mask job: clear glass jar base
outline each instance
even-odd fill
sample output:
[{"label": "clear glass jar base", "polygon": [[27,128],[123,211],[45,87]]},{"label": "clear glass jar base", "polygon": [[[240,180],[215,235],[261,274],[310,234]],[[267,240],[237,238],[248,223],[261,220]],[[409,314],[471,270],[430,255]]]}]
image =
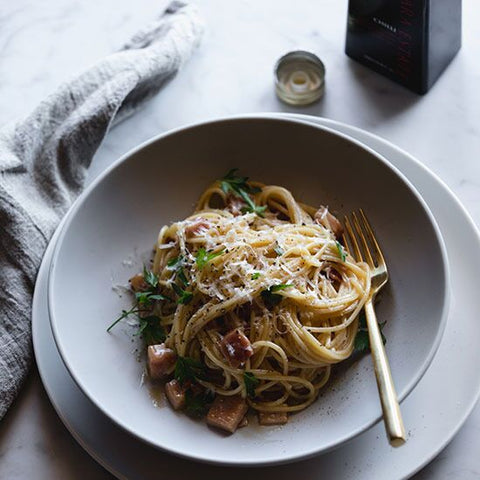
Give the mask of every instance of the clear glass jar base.
[{"label": "clear glass jar base", "polygon": [[317,101],[324,95],[325,81],[325,68],[322,62],[317,56],[310,52],[299,50],[288,53],[280,58],[276,64],[274,72],[275,76],[275,87],[277,96],[284,102],[290,105],[306,106]]}]

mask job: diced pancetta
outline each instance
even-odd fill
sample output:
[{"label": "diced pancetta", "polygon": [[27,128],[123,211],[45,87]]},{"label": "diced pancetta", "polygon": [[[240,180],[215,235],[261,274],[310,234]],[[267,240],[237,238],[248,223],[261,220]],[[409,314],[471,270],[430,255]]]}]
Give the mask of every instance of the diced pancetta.
[{"label": "diced pancetta", "polygon": [[220,346],[224,356],[233,367],[237,367],[245,363],[248,358],[253,355],[253,349],[250,340],[238,329],[234,329],[225,335],[222,340]]},{"label": "diced pancetta", "polygon": [[246,414],[240,422],[237,428],[242,428],[248,426],[249,420],[248,422],[248,417]]},{"label": "diced pancetta", "polygon": [[133,291],[135,292],[139,292],[148,290],[148,286],[144,279],[144,277],[142,273],[135,275],[129,279],[130,284]]},{"label": "diced pancetta", "polygon": [[174,410],[178,410],[184,407],[185,403],[185,391],[184,389],[177,380],[173,379],[165,385],[165,393],[167,398],[174,409]]},{"label": "diced pancetta", "polygon": [[176,353],[171,349],[166,347],[164,343],[160,344],[150,345],[147,350],[148,362],[148,370],[150,378],[154,380],[160,379],[166,375],[170,374],[174,368],[176,360]]},{"label": "diced pancetta", "polygon": [[206,420],[209,425],[226,431],[231,433],[235,432],[246,413],[248,408],[246,401],[240,395],[228,396],[217,395],[207,415]]}]

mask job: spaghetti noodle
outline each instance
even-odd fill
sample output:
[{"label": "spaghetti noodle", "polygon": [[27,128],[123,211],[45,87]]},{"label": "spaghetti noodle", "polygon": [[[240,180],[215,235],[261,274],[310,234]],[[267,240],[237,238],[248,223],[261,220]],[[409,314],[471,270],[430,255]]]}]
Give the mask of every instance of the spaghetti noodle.
[{"label": "spaghetti noodle", "polygon": [[369,294],[370,274],[367,264],[357,262],[344,250],[335,235],[341,227],[325,207],[319,209],[297,202],[288,189],[251,182],[232,171],[221,180],[215,182],[202,194],[193,214],[186,219],[161,228],[155,250],[152,271],[157,297],[149,303],[148,318],[157,318],[165,333],[164,348],[174,356],[163,372],[180,380],[180,394],[187,392],[187,398],[205,398],[206,392],[212,397],[236,397],[253,409],[274,419],[272,423],[282,423],[288,413],[299,411],[309,406],[329,379],[331,366],[351,356],[358,327],[358,316]]}]

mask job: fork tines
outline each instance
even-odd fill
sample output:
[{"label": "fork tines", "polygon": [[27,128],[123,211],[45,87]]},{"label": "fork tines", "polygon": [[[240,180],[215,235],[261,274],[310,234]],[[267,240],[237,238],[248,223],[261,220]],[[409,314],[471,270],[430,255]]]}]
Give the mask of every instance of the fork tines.
[{"label": "fork tines", "polygon": [[372,268],[385,263],[380,247],[376,239],[371,226],[367,218],[362,209],[359,209],[358,212],[352,212],[349,217],[347,214],[344,218],[345,231],[343,235],[343,240],[346,250],[358,261],[366,261]]}]

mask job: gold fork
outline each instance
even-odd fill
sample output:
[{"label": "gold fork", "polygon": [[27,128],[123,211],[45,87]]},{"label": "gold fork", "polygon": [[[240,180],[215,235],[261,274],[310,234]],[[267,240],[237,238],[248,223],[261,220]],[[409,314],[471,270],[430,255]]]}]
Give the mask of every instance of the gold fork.
[{"label": "gold fork", "polygon": [[369,336],[370,346],[383,414],[386,431],[391,445],[397,447],[405,443],[405,431],[397,397],[379,326],[376,317],[373,304],[377,293],[388,282],[388,271],[383,255],[370,225],[363,211],[359,210],[358,216],[354,211],[351,215],[351,222],[347,215],[344,220],[345,228],[343,239],[345,248],[358,261],[365,261],[371,269],[371,291],[364,307]]}]

